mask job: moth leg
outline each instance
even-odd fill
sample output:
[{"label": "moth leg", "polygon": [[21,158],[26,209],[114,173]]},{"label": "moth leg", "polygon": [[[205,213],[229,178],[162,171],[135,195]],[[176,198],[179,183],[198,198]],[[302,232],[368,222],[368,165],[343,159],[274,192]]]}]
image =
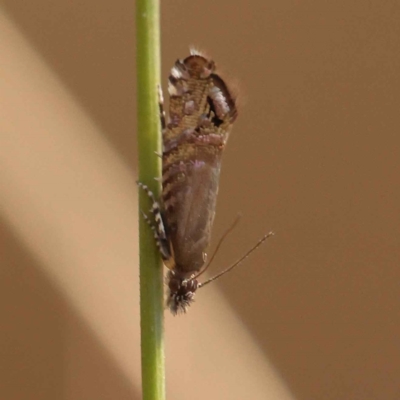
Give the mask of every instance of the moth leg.
[{"label": "moth leg", "polygon": [[160,252],[161,256],[163,260],[169,260],[171,256],[170,255],[169,247],[168,242],[164,239],[160,238],[160,237],[157,231],[156,225],[154,225],[148,216],[142,211],[141,211],[144,218],[152,230],[154,234],[155,242],[156,240],[156,245]]},{"label": "moth leg", "polygon": [[166,127],[166,121],[164,107],[164,101],[163,96],[162,89],[160,85],[158,85],[158,101],[160,118],[161,126],[163,132],[165,131]]},{"label": "moth leg", "polygon": [[149,217],[142,211],[143,216],[146,221],[150,226],[153,231],[157,246],[159,248],[161,255],[164,260],[171,258],[171,253],[168,239],[166,233],[162,216],[159,204],[155,199],[154,195],[150,189],[145,185],[140,182],[137,182],[138,186],[142,188],[146,193],[152,201],[152,207],[150,210],[154,217],[155,224],[151,221]]}]

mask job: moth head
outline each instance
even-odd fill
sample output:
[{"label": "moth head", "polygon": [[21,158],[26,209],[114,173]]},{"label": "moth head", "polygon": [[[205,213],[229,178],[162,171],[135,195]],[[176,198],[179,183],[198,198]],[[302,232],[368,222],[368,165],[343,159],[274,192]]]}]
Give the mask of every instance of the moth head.
[{"label": "moth head", "polygon": [[177,60],[174,67],[171,71],[171,75],[176,79],[182,79],[186,80],[194,78],[195,79],[207,79],[214,72],[215,68],[215,64],[213,61],[206,58],[198,54],[194,54],[189,56],[182,60]]},{"label": "moth head", "polygon": [[199,285],[197,280],[192,277],[188,278],[178,274],[174,271],[169,271],[167,278],[168,290],[167,305],[173,315],[181,313],[186,313],[187,309],[191,304],[194,300],[194,296],[197,289]]}]

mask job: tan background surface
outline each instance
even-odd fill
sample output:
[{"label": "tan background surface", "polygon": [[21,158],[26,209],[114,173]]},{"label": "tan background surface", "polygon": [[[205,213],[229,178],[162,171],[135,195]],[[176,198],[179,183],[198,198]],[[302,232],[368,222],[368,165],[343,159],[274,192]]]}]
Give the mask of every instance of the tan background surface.
[{"label": "tan background surface", "polygon": [[[240,210],[244,215],[240,226],[222,248],[213,271],[237,258],[265,232],[274,229],[278,234],[239,270],[198,294],[198,300],[185,318],[166,317],[168,399],[394,399],[400,399],[400,310],[399,287],[400,189],[399,185],[400,115],[400,3],[396,1],[255,1],[251,2],[174,0],[162,2],[163,81],[176,58],[185,56],[191,43],[207,51],[240,88],[240,113],[224,161],[214,238],[215,242]],[[3,0],[0,7],[0,221],[0,391],[2,399],[131,399],[140,397],[136,189],[134,3],[129,1],[45,1],[22,2]]]}]

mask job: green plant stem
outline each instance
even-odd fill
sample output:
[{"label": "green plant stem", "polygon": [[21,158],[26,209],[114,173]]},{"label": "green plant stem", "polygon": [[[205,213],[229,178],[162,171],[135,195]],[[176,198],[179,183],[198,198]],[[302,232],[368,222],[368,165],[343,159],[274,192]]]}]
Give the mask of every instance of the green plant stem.
[{"label": "green plant stem", "polygon": [[[139,180],[149,186],[157,198],[160,192],[159,185],[153,178],[160,176],[160,161],[155,153],[160,151],[161,145],[157,88],[160,83],[160,27],[159,0],[136,0],[137,70],[138,128]],[[140,296],[141,330],[142,391],[144,400],[165,400],[165,372],[163,326],[164,322],[163,317],[164,308],[163,291],[163,272],[159,254],[155,245],[153,234],[139,211],[140,249]],[[150,202],[145,193],[140,189],[139,200],[139,210],[147,211],[150,207]]]}]

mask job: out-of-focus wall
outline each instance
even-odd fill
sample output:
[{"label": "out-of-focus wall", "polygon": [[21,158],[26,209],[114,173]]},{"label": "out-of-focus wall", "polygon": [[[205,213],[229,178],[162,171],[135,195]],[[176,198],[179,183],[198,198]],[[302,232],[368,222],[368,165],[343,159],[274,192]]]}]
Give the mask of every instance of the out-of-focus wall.
[{"label": "out-of-focus wall", "polygon": [[[191,44],[211,55],[239,93],[239,114],[224,159],[213,245],[240,210],[243,214],[242,222],[222,247],[214,266],[214,272],[241,256],[264,233],[273,229],[277,234],[239,269],[198,293],[197,300],[187,316],[175,318],[166,314],[167,387],[169,399],[338,399],[398,399],[400,363],[399,265],[400,209],[399,165],[400,97],[400,6],[397,1],[321,2],[317,1],[189,2],[180,0],[162,3],[163,82],[176,58],[186,56]],[[140,351],[138,300],[135,111],[135,56],[134,3],[125,1],[18,2],[3,0],[0,10],[0,319],[0,393],[6,399],[140,399]]]}]

